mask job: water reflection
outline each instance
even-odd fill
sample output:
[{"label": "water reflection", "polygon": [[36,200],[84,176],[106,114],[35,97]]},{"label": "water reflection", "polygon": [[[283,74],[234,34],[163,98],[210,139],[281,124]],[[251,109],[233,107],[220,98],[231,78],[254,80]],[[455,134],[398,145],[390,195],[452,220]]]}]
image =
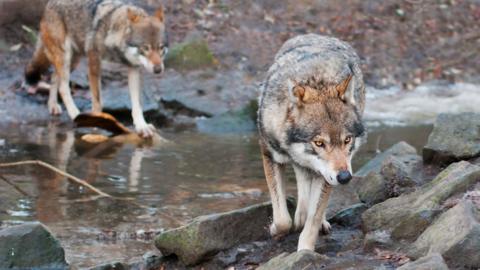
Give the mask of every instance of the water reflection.
[{"label": "water reflection", "polygon": [[[26,167],[4,170],[0,172],[31,194],[33,198],[27,198],[0,182],[0,218],[5,226],[28,220],[38,220],[48,225],[66,248],[68,261],[80,267],[87,267],[101,262],[117,260],[128,260],[152,249],[149,240],[138,235],[148,235],[183,223],[195,216],[229,210],[268,200],[268,193],[263,174],[256,134],[216,136],[187,132],[166,135],[174,143],[163,145],[143,146],[136,143],[121,143],[117,140],[111,140],[98,144],[91,144],[81,140],[82,133],[76,133],[67,126],[52,124],[48,126],[15,126],[19,133],[11,134],[12,127],[0,129],[0,138],[5,140],[4,145],[0,147],[1,161],[11,161],[31,159],[41,159],[86,181],[105,192],[119,197],[132,198],[134,202],[151,208],[138,207],[135,203],[98,197],[76,185],[70,183],[63,177],[39,167]],[[370,132],[367,144],[362,147],[354,161],[354,168],[359,166],[374,155],[378,149],[383,150],[400,140],[405,140],[418,148],[423,145],[431,128],[424,126],[380,129]],[[343,186],[335,193],[330,204],[330,212],[359,200],[350,186]],[[293,173],[289,171],[288,193],[295,194],[295,184],[292,180]]]}]

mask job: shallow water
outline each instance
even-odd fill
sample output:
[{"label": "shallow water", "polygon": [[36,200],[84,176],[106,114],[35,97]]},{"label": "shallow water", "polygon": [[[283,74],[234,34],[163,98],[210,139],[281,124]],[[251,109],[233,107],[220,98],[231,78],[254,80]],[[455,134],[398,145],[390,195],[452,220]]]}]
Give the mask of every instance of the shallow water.
[{"label": "shallow water", "polygon": [[[34,125],[3,127],[0,131],[0,156],[2,162],[32,159],[41,159],[87,181],[103,191],[115,196],[132,200],[117,200],[101,198],[76,185],[68,183],[65,178],[39,167],[27,166],[0,170],[0,174],[18,186],[28,197],[0,180],[0,226],[4,227],[28,221],[38,220],[46,224],[60,240],[65,248],[68,261],[80,268],[117,260],[128,261],[138,258],[148,251],[155,251],[151,239],[155,233],[183,224],[195,216],[230,210],[268,200],[268,191],[264,180],[256,134],[226,135],[206,135],[190,131],[163,134],[174,143],[155,147],[139,147],[129,144],[104,144],[100,146],[85,145],[69,127],[51,123]],[[358,153],[353,166],[357,168],[377,153],[403,139],[421,150],[432,126],[410,126],[406,127],[371,127],[367,142]],[[330,202],[330,212],[356,202],[358,198],[348,185],[338,189]],[[288,186],[289,194],[295,194],[295,184],[290,170]]]}]

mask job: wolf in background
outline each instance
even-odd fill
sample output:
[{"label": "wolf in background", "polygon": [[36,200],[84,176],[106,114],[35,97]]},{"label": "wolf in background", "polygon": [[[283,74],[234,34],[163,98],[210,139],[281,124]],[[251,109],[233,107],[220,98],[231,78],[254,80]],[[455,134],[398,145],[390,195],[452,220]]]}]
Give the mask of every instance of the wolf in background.
[{"label": "wolf in background", "polygon": [[365,98],[365,88],[357,54],[349,45],[335,38],[309,34],[292,38],[286,42],[275,56],[274,63],[270,68],[262,88],[262,93],[259,101],[258,124],[265,176],[270,193],[273,210],[273,221],[270,227],[271,236],[278,237],[286,234],[292,229],[292,221],[287,208],[285,186],[285,167],[290,162],[293,166],[297,182],[298,200],[293,225],[294,230],[301,230],[298,246],[298,250],[307,249],[313,251],[320,229],[329,233],[330,225],[324,216],[332,186],[348,183],[352,177],[351,159],[358,147],[365,132],[361,118],[364,110]]},{"label": "wolf in background", "polygon": [[89,83],[92,94],[92,112],[102,112],[101,87],[101,60],[105,59],[122,64],[129,67],[128,76],[128,82],[132,106],[132,116],[136,131],[144,137],[152,137],[155,131],[155,127],[145,121],[140,100],[141,82],[141,66],[151,73],[160,73],[164,70],[163,59],[168,49],[168,43],[166,36],[163,8],[159,8],[153,16],[149,16],[144,9],[114,0],[49,0],[40,24],[40,35],[33,58],[27,66],[25,72],[26,82],[31,85],[36,85],[43,75],[52,64],[54,69],[53,81],[48,102],[48,108],[51,114],[61,114],[61,107],[57,101],[58,90],[71,119],[75,119],[79,111],[73,100],[69,85],[70,73],[76,66],[82,56],[86,56],[88,60],[88,73]]}]

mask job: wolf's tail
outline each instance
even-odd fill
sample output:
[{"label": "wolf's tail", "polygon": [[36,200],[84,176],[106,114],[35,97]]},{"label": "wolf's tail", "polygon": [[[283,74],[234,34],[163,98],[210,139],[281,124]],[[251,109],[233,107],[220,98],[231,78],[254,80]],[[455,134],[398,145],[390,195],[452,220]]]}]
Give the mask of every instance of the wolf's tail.
[{"label": "wolf's tail", "polygon": [[43,43],[39,37],[37,42],[35,51],[33,56],[31,60],[28,64],[25,69],[25,78],[26,82],[30,85],[35,85],[41,80],[41,76],[47,72],[51,64],[46,54],[45,53],[45,49]]}]

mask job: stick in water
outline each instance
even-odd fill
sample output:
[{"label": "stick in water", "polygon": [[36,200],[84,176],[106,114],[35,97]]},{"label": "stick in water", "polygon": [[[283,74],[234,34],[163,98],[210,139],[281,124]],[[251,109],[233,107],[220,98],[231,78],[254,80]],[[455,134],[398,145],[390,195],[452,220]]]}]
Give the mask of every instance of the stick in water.
[{"label": "stick in water", "polygon": [[91,185],[87,182],[76,177],[53,166],[45,162],[38,160],[26,160],[28,161],[23,161],[8,163],[0,163],[0,167],[11,167],[25,165],[38,165],[53,171],[65,177],[71,181],[85,187],[101,196],[108,197],[112,197],[112,196],[98,189]]},{"label": "stick in water", "polygon": [[21,194],[27,197],[34,197],[32,196],[23,190],[18,186],[13,183],[7,179],[7,178],[0,174],[0,179],[7,183],[7,184],[11,186]]}]

